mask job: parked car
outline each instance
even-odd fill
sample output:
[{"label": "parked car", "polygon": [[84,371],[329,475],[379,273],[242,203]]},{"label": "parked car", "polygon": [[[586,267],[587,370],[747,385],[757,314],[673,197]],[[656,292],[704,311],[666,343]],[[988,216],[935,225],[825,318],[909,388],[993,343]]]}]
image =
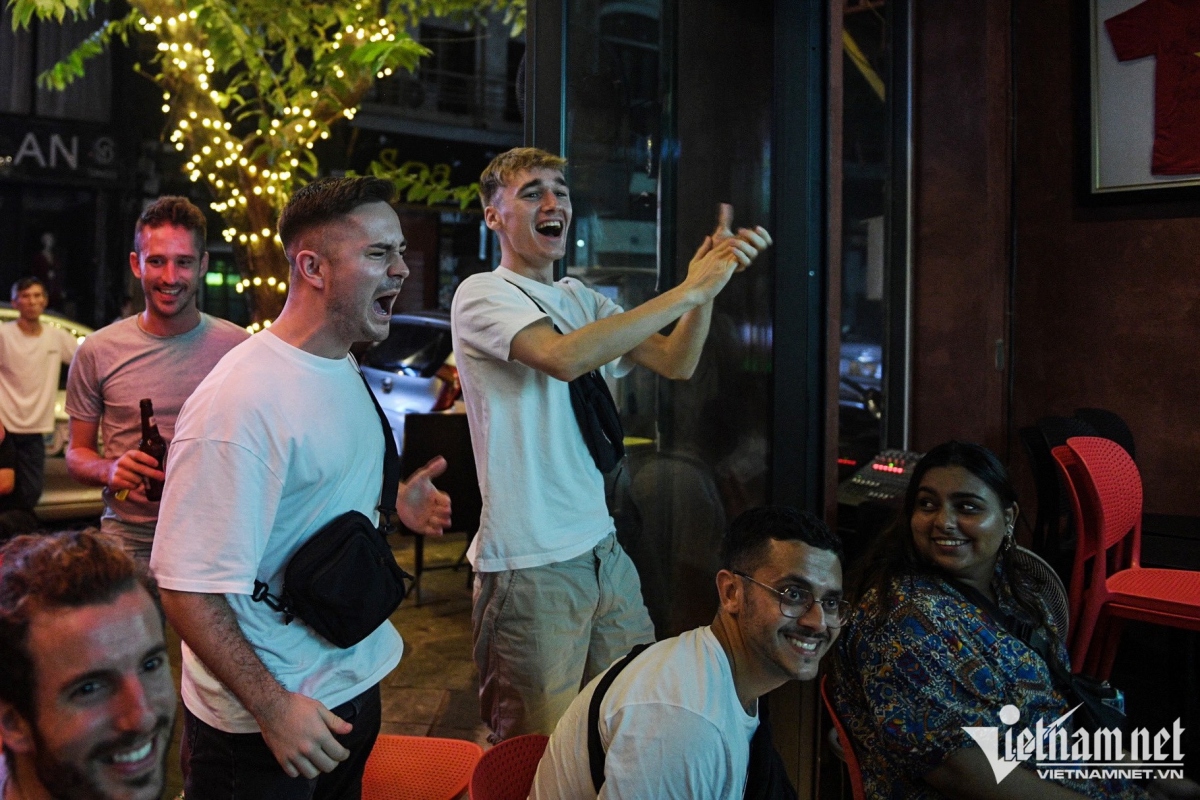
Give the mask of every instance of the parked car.
[{"label": "parked car", "polygon": [[388,339],[356,352],[369,386],[390,422],[399,449],[403,448],[404,417],[409,413],[443,412],[464,413],[460,386],[452,348],[449,313],[444,311],[423,311],[392,315]]},{"label": "parked car", "polygon": [[[93,517],[98,517],[103,510],[103,501],[100,487],[87,486],[75,481],[67,474],[64,455],[69,435],[69,419],[65,410],[65,392],[68,369],[64,364],[60,372],[59,385],[55,400],[55,430],[45,437],[47,458],[46,462],[44,491],[34,513],[45,523]],[[80,342],[93,331],[90,327],[55,314],[43,314],[40,318],[42,324],[60,328],[68,332]],[[0,324],[17,319],[19,313],[7,303],[0,303]]]}]

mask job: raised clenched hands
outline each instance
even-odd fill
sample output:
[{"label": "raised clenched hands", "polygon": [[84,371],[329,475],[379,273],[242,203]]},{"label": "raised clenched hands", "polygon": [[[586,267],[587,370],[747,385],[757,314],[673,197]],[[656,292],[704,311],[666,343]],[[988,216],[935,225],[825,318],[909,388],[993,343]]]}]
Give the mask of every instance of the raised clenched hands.
[{"label": "raised clenched hands", "polygon": [[717,226],[713,234],[704,239],[690,263],[684,285],[699,293],[702,303],[711,300],[723,288],[734,272],[739,272],[749,266],[756,257],[773,243],[765,228],[759,226],[752,230],[743,228],[734,233],[731,228],[733,219],[733,206],[722,202],[719,207]]}]

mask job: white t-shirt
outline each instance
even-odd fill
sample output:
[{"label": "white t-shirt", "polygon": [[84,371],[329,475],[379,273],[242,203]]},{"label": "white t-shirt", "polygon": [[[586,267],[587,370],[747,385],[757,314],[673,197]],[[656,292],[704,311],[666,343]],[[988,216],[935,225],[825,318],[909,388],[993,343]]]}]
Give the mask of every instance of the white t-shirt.
[{"label": "white t-shirt", "polygon": [[[73,360],[67,386],[66,410],[72,419],[101,424],[104,452],[111,458],[138,447],[141,439],[141,398],[151,398],[159,433],[170,446],[180,408],[197,386],[227,352],[248,338],[248,332],[231,322],[201,314],[199,323],[191,330],[175,336],[161,337],[143,331],[135,315],[102,328],[85,339]],[[106,506],[104,517],[137,524],[153,524],[157,518],[159,503],[146,500],[142,492],[133,493],[121,501],[107,486],[103,491]]]},{"label": "white t-shirt", "polygon": [[[461,283],[454,297],[451,314],[454,351],[466,405],[483,503],[479,530],[468,553],[475,571],[492,572],[534,567],[568,560],[590,549],[615,529],[605,502],[603,479],[588,451],[571,405],[568,384],[511,359],[510,346],[517,333],[547,316],[513,284],[517,284],[541,305],[564,334],[623,311],[619,305],[570,277],[548,286],[501,267],[491,273],[472,275]],[[621,359],[604,367],[606,373],[617,378],[632,369],[633,361]]]},{"label": "white t-shirt", "polygon": [[[284,570],[293,553],[321,527],[345,511],[358,510],[375,521],[381,486],[384,442],[379,419],[351,357],[330,360],[303,351],[264,331],[230,352],[197,387],[177,419],[150,566],[160,585],[170,590],[225,595],[245,636],[267,668],[285,688],[316,699],[331,708],[349,700],[382,680],[399,662],[404,644],[388,621],[355,646],[343,650],[316,635],[298,619],[284,626],[281,614],[251,599],[256,578],[269,584],[271,594],[280,594]],[[230,733],[255,732],[260,727],[235,697],[183,643],[182,698],[188,709],[207,724]]]},{"label": "white t-shirt", "polygon": [[0,324],[0,421],[8,432],[20,434],[44,434],[54,431],[54,405],[58,386],[61,365],[70,363],[77,346],[76,339],[63,329],[43,323],[39,336],[30,336],[21,331],[17,321]]},{"label": "white t-shirt", "polygon": [[[613,682],[600,705],[599,735],[605,750],[605,783],[598,798],[706,800],[735,800],[743,796],[749,760],[749,744],[758,726],[758,716],[747,714],[738,699],[727,655],[707,625],[655,644],[636,657]],[[557,725],[538,768],[529,800],[584,800],[598,797],[591,778],[588,748],[588,710],[600,675],[577,696]]]}]

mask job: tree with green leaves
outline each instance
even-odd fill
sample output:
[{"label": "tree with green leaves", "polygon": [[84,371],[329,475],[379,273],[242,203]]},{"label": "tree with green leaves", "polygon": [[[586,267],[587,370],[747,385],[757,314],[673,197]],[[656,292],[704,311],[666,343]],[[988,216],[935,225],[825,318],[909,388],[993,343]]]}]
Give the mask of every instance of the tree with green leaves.
[{"label": "tree with green leaves", "polygon": [[[208,186],[226,227],[221,233],[232,245],[243,279],[237,289],[250,291],[256,327],[276,317],[285,296],[288,266],[275,232],[277,216],[294,190],[318,175],[319,163],[313,148],[340,121],[351,119],[373,82],[400,69],[413,71],[427,51],[409,33],[421,19],[448,18],[486,23],[486,14],[501,11],[514,34],[523,28],[526,0],[149,0],[129,0],[130,11],[119,19],[101,21],[97,30],[63,60],[38,78],[42,85],[61,89],[83,74],[88,60],[104,52],[115,41],[147,49],[153,43],[153,55],[134,69],[160,86],[167,123],[163,136],[186,160],[183,168],[191,180]],[[375,163],[371,171],[394,179],[409,199],[467,204],[470,187],[452,188],[433,171],[403,165],[393,170]],[[9,0],[15,28],[28,27],[32,20],[86,19],[96,15],[94,0]]]}]

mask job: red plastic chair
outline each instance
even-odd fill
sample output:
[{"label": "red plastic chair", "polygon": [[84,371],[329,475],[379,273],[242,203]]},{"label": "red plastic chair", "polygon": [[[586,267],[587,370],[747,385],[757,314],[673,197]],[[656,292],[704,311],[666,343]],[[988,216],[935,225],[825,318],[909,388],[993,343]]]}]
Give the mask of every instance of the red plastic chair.
[{"label": "red plastic chair", "polygon": [[822,675],[820,683],[820,693],[826,709],[832,721],[837,735],[838,743],[842,751],[839,755],[846,765],[850,781],[853,800],[865,800],[865,793],[862,777],[861,766],[854,751],[853,746],[848,734],[838,716],[827,689],[827,675]]},{"label": "red plastic chair", "polygon": [[379,734],[364,771],[362,796],[363,800],[454,800],[466,789],[471,775],[483,753],[482,748],[474,742],[455,739]]},{"label": "red plastic chair", "polygon": [[1054,453],[1074,490],[1079,532],[1070,600],[1078,618],[1071,653],[1075,671],[1082,670],[1102,680],[1109,677],[1125,618],[1192,630],[1200,630],[1200,572],[1140,567],[1142,484],[1136,465],[1123,447],[1108,439],[1096,437],[1072,437],[1066,441],[1074,462],[1056,449]]},{"label": "red plastic chair", "polygon": [[540,734],[528,734],[503,741],[484,753],[471,776],[469,794],[471,800],[527,800],[539,763],[550,737]]}]

